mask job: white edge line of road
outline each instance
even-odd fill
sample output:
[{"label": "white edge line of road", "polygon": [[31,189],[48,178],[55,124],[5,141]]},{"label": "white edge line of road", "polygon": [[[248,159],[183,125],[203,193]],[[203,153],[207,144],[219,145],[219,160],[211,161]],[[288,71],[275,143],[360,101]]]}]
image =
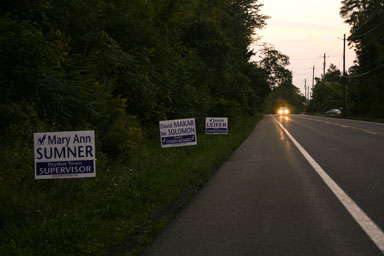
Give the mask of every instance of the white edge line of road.
[{"label": "white edge line of road", "polygon": [[356,221],[380,250],[384,255],[384,233],[370,218],[337,184],[321,167],[311,156],[296,140],[280,122],[272,115],[271,115],[276,123],[281,127],[290,139],[306,159],[331,190]]}]

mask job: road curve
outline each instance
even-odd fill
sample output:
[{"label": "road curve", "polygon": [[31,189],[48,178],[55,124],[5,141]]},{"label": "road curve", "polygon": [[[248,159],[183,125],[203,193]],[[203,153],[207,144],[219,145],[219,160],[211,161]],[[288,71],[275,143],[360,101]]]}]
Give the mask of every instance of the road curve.
[{"label": "road curve", "polygon": [[[146,255],[269,255],[383,255],[350,215],[308,163],[271,116],[266,116],[256,127],[254,131],[234,153],[189,205],[183,210],[142,254]],[[329,132],[324,129],[348,129],[338,126],[316,121],[308,120],[312,117],[290,116],[288,120],[282,119],[282,123],[295,136],[300,134],[299,142],[315,148],[313,154],[321,154],[325,151],[336,152],[345,151],[322,138]],[[341,133],[354,137],[355,133],[363,132],[349,127],[348,131],[332,133],[329,137],[338,141]],[[346,175],[357,174],[359,165],[347,157],[346,162],[355,169]],[[343,172],[332,169],[331,174],[342,180]],[[359,128],[380,132],[380,128],[363,125]],[[347,151],[347,156],[354,156],[355,147]],[[314,131],[316,126],[320,126],[318,133]],[[376,163],[371,167],[375,174]],[[327,157],[318,162],[328,162]],[[331,157],[338,165],[337,157]],[[322,165],[326,171],[329,165]],[[353,185],[352,191],[358,190]],[[364,146],[362,137],[360,142]],[[347,144],[356,145],[351,142]]]}]

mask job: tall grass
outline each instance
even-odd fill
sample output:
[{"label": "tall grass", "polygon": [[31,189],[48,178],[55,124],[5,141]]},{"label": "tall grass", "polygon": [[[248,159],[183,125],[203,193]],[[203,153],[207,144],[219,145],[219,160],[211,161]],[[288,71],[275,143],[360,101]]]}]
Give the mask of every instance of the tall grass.
[{"label": "tall grass", "polygon": [[228,135],[198,135],[198,145],[187,147],[161,149],[160,140],[146,141],[142,143],[131,159],[109,159],[101,153],[97,153],[97,177],[85,179],[45,180],[34,180],[33,159],[33,150],[31,143],[21,143],[10,148],[3,144],[0,149],[0,255],[137,255],[150,242],[152,238],[169,220],[211,176],[216,169],[221,165],[249,134],[262,116],[239,118],[234,124],[230,124]]}]

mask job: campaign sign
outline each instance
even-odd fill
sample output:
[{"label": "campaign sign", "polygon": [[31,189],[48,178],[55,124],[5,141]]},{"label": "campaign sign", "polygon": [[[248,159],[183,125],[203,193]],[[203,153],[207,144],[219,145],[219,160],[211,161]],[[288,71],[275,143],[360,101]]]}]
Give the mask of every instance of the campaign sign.
[{"label": "campaign sign", "polygon": [[195,118],[187,119],[159,121],[160,131],[161,145],[163,148],[168,147],[175,147],[195,145],[197,144],[196,130],[195,125]]},{"label": "campaign sign", "polygon": [[207,117],[206,120],[206,128],[205,133],[208,134],[228,134],[228,118],[224,117]]},{"label": "campaign sign", "polygon": [[70,132],[34,133],[34,147],[35,169],[35,179],[53,179],[94,177],[96,176],[95,155],[95,140],[94,131],[72,131]]}]

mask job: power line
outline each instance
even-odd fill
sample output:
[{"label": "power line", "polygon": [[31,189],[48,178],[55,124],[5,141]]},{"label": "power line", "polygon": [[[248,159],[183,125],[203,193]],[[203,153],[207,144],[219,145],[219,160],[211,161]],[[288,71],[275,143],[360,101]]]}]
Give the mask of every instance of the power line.
[{"label": "power line", "polygon": [[302,75],[311,74],[312,72],[312,67],[307,69],[308,71],[304,73],[292,73],[295,75]]},{"label": "power line", "polygon": [[359,71],[364,71],[366,69],[370,69],[371,67],[372,66],[376,64],[381,61],[381,59],[377,59],[377,60],[371,63],[366,66],[361,67],[360,65],[359,67]]},{"label": "power line", "polygon": [[[357,44],[360,42],[356,42],[350,41],[355,44],[355,48],[358,49],[360,51],[368,47],[370,47],[373,45],[369,43],[367,43],[363,45],[361,45],[357,48],[356,45]],[[384,31],[381,33],[377,34],[374,38],[370,38],[369,42],[370,41],[371,42],[375,41],[380,38],[380,37],[384,35]]]},{"label": "power line", "polygon": [[305,73],[300,73],[298,74],[294,73],[294,75],[299,76],[309,75],[313,72],[309,72]]},{"label": "power line", "polygon": [[384,24],[384,21],[380,23],[368,31],[362,34],[354,36],[351,36],[347,39],[351,40],[362,37],[370,33],[376,29],[377,28]]},{"label": "power line", "polygon": [[[319,60],[323,58],[322,55],[321,57],[315,58],[310,58],[304,59],[306,58],[302,59],[290,59],[290,61],[300,61],[315,60]],[[327,55],[327,57],[331,58],[338,57],[342,56],[342,54],[338,54],[340,55]]]},{"label": "power line", "polygon": [[370,17],[368,18],[361,24],[357,27],[355,28],[351,28],[355,31],[359,30],[360,29],[370,21],[376,18],[377,18],[376,14],[380,15],[382,13],[378,10],[376,10],[376,12],[370,14]]},{"label": "power line", "polygon": [[292,60],[296,61],[301,60],[317,60],[320,58],[308,58],[306,59],[289,59]]},{"label": "power line", "polygon": [[348,78],[355,78],[359,77],[364,76],[373,72],[381,68],[382,67],[384,67],[384,63],[383,65],[381,65],[370,71],[366,72],[362,74],[351,76],[345,76]]},{"label": "power line", "polygon": [[329,49],[329,50],[325,52],[328,54],[332,54],[330,53],[334,50],[333,49],[337,43],[339,39],[340,38],[336,38],[332,44],[332,45]]},{"label": "power line", "polygon": [[331,58],[340,57],[344,55],[342,54],[338,54],[340,55],[335,55],[331,56],[329,55],[326,57]]}]

